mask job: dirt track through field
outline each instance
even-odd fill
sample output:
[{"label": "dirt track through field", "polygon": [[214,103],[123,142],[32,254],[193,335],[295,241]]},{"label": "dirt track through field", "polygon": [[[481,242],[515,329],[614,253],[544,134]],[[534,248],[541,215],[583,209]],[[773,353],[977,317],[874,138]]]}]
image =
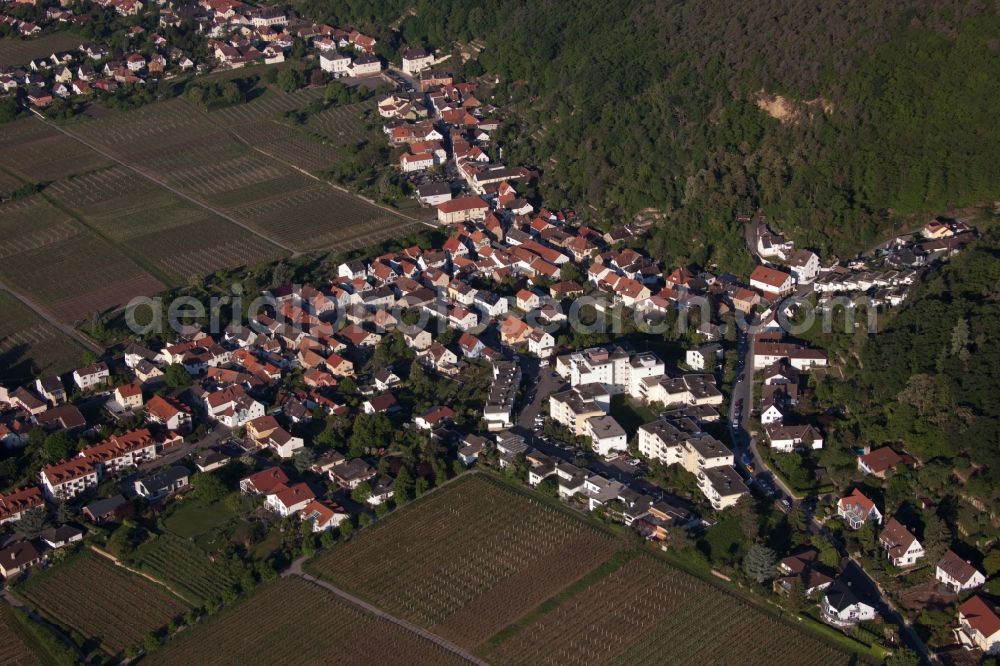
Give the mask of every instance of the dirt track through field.
[{"label": "dirt track through field", "polygon": [[64,334],[78,342],[88,349],[98,354],[103,354],[104,348],[74,328],[57,319],[49,310],[29,297],[5,284],[0,281],[0,290],[5,291],[18,300],[40,317]]}]

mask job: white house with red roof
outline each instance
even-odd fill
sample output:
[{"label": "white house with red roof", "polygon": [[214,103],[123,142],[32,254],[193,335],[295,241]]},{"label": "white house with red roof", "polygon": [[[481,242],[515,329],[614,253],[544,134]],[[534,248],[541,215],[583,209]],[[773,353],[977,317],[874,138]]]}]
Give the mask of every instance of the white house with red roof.
[{"label": "white house with red roof", "polygon": [[263,405],[245,393],[241,386],[230,386],[206,395],[204,399],[207,416],[231,428],[240,427],[249,421],[265,414],[265,409]]},{"label": "white house with red roof", "polygon": [[341,506],[333,502],[318,500],[313,500],[299,511],[300,520],[312,522],[313,532],[321,532],[336,528],[343,522],[350,518],[350,514]]},{"label": "white house with red roof", "polygon": [[423,413],[415,418],[415,423],[420,429],[430,430],[437,427],[454,418],[455,414],[453,410],[445,406],[437,406]]},{"label": "white house with red roof", "polygon": [[315,495],[306,483],[299,483],[290,487],[282,485],[274,487],[271,492],[265,495],[264,506],[283,517],[292,515],[302,510],[316,499]]},{"label": "white house with red roof", "polygon": [[125,469],[156,458],[156,442],[148,429],[144,428],[127,432],[121,435],[114,435],[94,445],[86,447],[79,452],[78,457],[87,460],[96,466],[99,475],[104,476],[116,473]]},{"label": "white house with red roof", "polygon": [[289,480],[285,472],[279,467],[272,467],[260,471],[242,479],[240,482],[240,489],[243,494],[268,494],[272,492],[280,486],[284,487]]},{"label": "white house with red roof", "polygon": [[16,522],[21,518],[26,511],[44,506],[43,492],[37,487],[26,487],[0,496],[0,525]]},{"label": "white house with red roof", "polygon": [[870,520],[877,524],[881,523],[883,516],[873,501],[866,496],[860,489],[855,488],[851,494],[838,500],[837,514],[853,529],[860,529],[866,522]]},{"label": "white house with red roof", "polygon": [[987,654],[993,655],[1000,654],[1000,608],[980,595],[974,595],[959,606],[958,613],[959,628],[958,635],[960,640],[965,644],[976,648]]},{"label": "white house with red roof", "polygon": [[71,499],[89,489],[97,486],[99,482],[98,469],[92,462],[86,459],[75,458],[70,460],[43,467],[39,474],[41,484],[46,497],[51,500],[56,498]]},{"label": "white house with red roof", "polygon": [[758,265],[753,271],[750,276],[750,287],[769,297],[782,296],[790,294],[794,286],[791,274],[782,271],[762,265]]}]

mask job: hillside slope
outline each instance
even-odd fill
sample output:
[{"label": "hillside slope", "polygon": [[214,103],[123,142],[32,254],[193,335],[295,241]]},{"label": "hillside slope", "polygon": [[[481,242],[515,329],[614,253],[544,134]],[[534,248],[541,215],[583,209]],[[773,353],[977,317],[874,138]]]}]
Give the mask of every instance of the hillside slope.
[{"label": "hillside slope", "polygon": [[[350,1],[333,5],[318,0],[300,0],[299,6],[306,15],[341,24],[354,24],[378,34],[380,54],[393,58],[402,44],[420,44],[446,49],[475,39],[486,45],[478,60],[487,71],[500,77],[497,105],[519,110],[499,139],[509,160],[532,163],[542,168],[541,193],[546,203],[593,211],[597,221],[622,219],[648,206],[668,213],[651,246],[666,261],[718,262],[723,268],[746,269],[748,260],[732,220],[734,213],[764,208],[780,227],[805,245],[845,256],[869,245],[901,215],[923,213],[990,200],[1000,195],[1000,125],[993,120],[1000,94],[1000,24],[995,3],[917,0],[872,3],[862,0],[818,4],[801,0],[769,0],[735,5],[721,0],[622,1],[581,0],[568,6],[555,0],[468,3],[424,0]],[[782,94],[793,113],[782,122],[758,107],[758,99]],[[394,33],[388,27],[409,9],[414,10]]]}]

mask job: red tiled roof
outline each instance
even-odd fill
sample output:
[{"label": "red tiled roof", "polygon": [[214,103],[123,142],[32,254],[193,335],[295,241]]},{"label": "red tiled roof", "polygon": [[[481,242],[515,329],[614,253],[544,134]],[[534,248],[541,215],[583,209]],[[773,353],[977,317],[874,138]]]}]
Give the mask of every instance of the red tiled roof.
[{"label": "red tiled roof", "polygon": [[971,627],[986,637],[992,636],[1000,631],[1000,616],[995,606],[989,603],[982,597],[978,595],[974,595],[966,601],[959,607],[959,611]]},{"label": "red tiled roof", "polygon": [[273,467],[260,471],[242,480],[248,481],[258,493],[267,494],[280,486],[284,486],[288,481],[288,477],[280,467]]}]

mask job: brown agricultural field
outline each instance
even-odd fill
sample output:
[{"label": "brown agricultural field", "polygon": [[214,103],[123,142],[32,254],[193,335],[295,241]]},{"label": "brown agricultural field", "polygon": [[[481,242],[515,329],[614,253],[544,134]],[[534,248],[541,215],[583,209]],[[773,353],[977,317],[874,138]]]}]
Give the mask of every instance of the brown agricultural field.
[{"label": "brown agricultural field", "polygon": [[601,664],[663,664],[680,663],[705,664],[731,663],[736,654],[741,665],[779,666],[848,665],[856,656],[842,651],[723,590],[642,554],[509,636],[488,655],[491,662],[501,664],[576,663]]},{"label": "brown agricultural field", "polygon": [[318,664],[333,663],[381,665],[395,663],[442,665],[465,663],[455,655],[391,622],[365,613],[314,584],[293,576],[267,584],[247,600],[215,617],[181,633],[146,660],[151,664]]},{"label": "brown agricultural field", "polygon": [[189,607],[162,586],[130,573],[98,555],[85,551],[45,571],[35,571],[16,593],[58,623],[87,637],[99,640],[102,649],[111,654],[117,654],[130,645],[139,643],[146,633],[162,628],[171,620],[185,613]]},{"label": "brown agricultural field", "polygon": [[610,558],[619,546],[617,540],[561,508],[516,490],[492,478],[476,475],[457,481],[359,534],[357,538],[321,554],[310,567],[325,579],[399,617],[404,618],[465,647],[472,648]]}]

